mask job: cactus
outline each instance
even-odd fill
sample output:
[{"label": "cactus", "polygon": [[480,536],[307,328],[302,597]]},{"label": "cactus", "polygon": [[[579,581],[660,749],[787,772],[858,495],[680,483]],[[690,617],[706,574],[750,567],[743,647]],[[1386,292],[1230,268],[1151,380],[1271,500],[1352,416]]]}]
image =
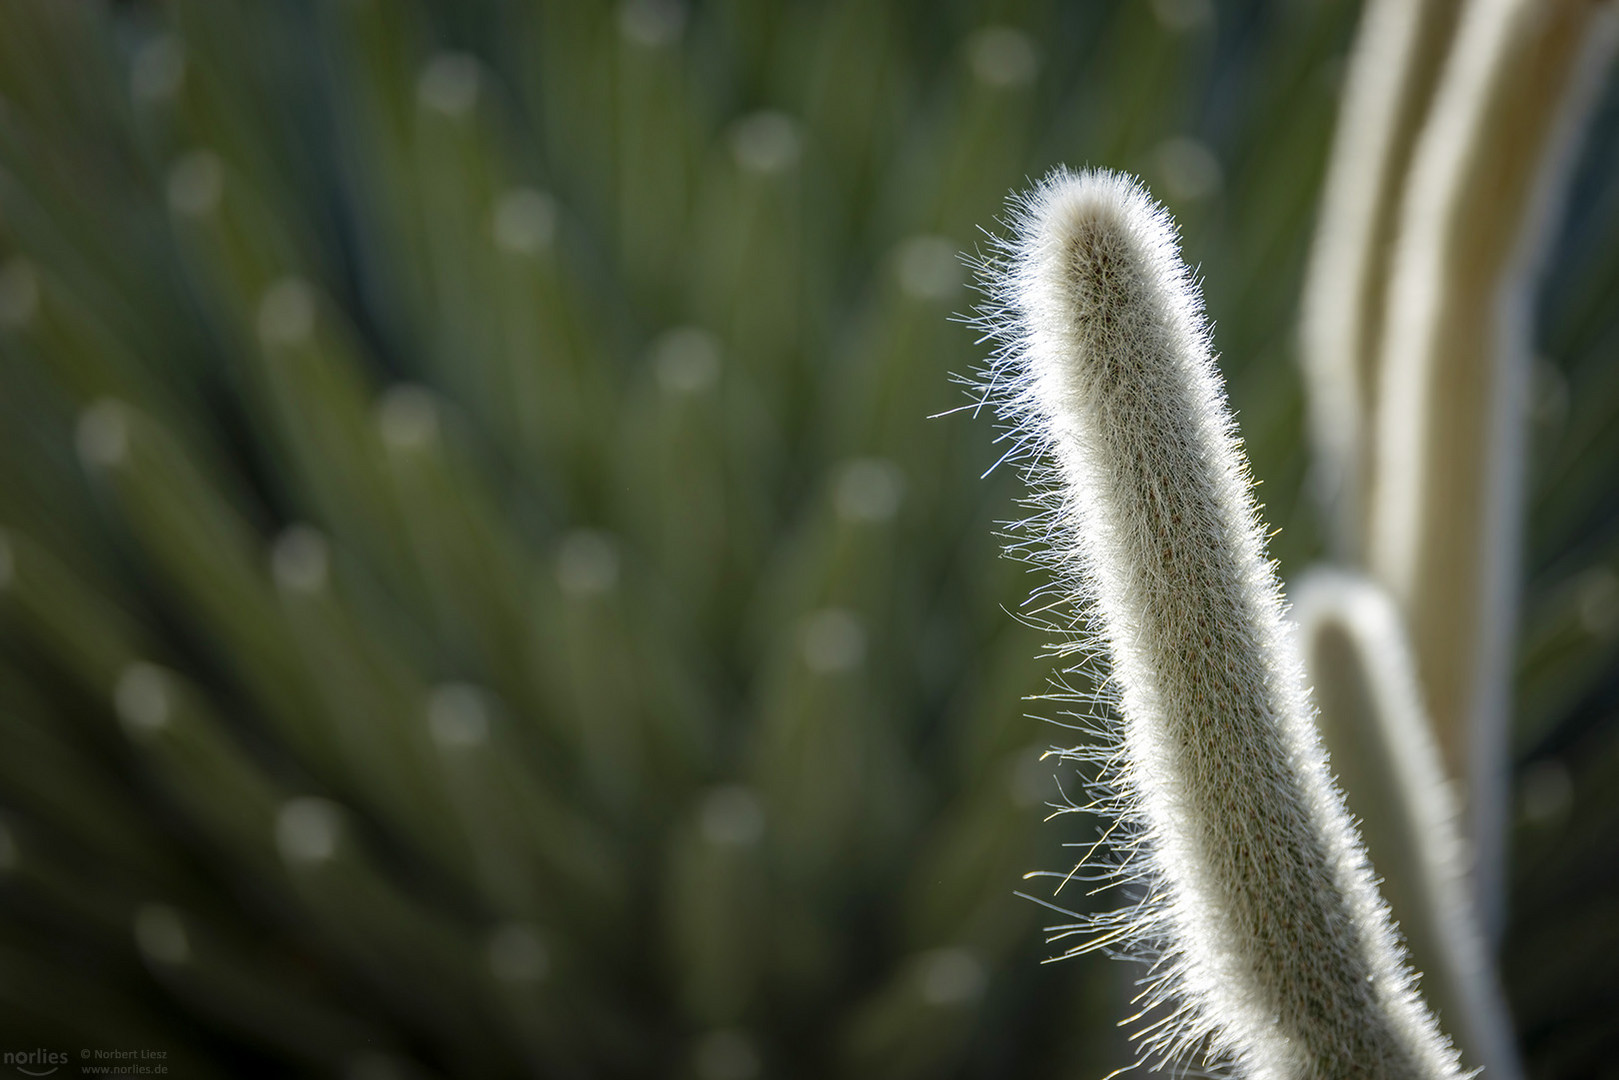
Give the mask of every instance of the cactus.
[{"label": "cactus", "polygon": [[1405,631],[1393,601],[1373,581],[1347,571],[1314,569],[1289,588],[1306,672],[1317,707],[1317,724],[1335,778],[1358,825],[1371,863],[1421,982],[1421,991],[1459,1047],[1465,1065],[1502,1079],[1522,1075],[1495,969],[1467,876],[1466,850],[1451,782],[1447,779],[1422,704]]},{"label": "cactus", "polygon": [[[1006,617],[1026,582],[994,553],[993,520],[1017,490],[980,425],[926,418],[960,403],[944,375],[978,360],[971,335],[948,318],[969,303],[960,252],[1021,177],[1087,158],[1142,173],[1176,210],[1220,328],[1226,375],[1286,570],[1316,558],[1325,534],[1300,494],[1307,467],[1288,335],[1355,6],[1168,0],[1008,4],[330,0],[301,4],[16,0],[0,6],[0,1054],[160,1049],[172,1075],[851,1077],[1094,1076],[1126,1061],[1118,965],[1041,965],[1040,909],[1013,896],[1021,873],[1068,858],[1038,809],[1077,778],[1046,760],[1022,700],[1043,684],[1037,632]],[[1536,1075],[1587,1076],[1612,1055],[1613,1038],[1587,1004],[1612,992],[1604,924],[1603,694],[1608,692],[1612,403],[1611,139],[1592,138],[1574,175],[1570,228],[1550,250],[1526,641],[1516,733],[1525,800],[1504,980]]]},{"label": "cactus", "polygon": [[1582,0],[1548,5],[1482,0],[1469,6],[1459,25],[1451,59],[1407,178],[1401,232],[1392,258],[1382,339],[1366,566],[1393,593],[1410,627],[1416,662],[1448,774],[1460,779],[1476,889],[1487,930],[1494,937],[1504,916],[1509,651],[1516,616],[1524,492],[1524,398],[1532,361],[1530,315],[1551,223],[1560,213],[1579,139],[1619,45],[1619,6]]},{"label": "cactus", "polygon": [[1447,57],[1462,3],[1458,0],[1370,0],[1364,7],[1345,83],[1319,220],[1301,301],[1301,357],[1307,368],[1311,430],[1316,440],[1317,482],[1331,526],[1329,537],[1339,558],[1354,561],[1364,557],[1368,529],[1366,504],[1373,477],[1377,401],[1381,380],[1381,351],[1388,278],[1408,171]]},{"label": "cactus", "polygon": [[1027,460],[1032,483],[1050,511],[1025,526],[1050,550],[1042,557],[1080,620],[1068,633],[1080,648],[1092,623],[1119,721],[1101,747],[1069,749],[1067,757],[1096,756],[1112,799],[1109,841],[1120,857],[1115,874],[1140,892],[1129,907],[1103,919],[1083,951],[1115,938],[1150,962],[1144,1045],[1163,1063],[1202,1051],[1252,1077],[1460,1077],[1454,1053],[1417,996],[1358,838],[1328,774],[1298,664],[1283,626],[1281,589],[1267,560],[1246,472],[1212,359],[1209,333],[1170,218],[1137,184],[1115,173],[1059,171],[1019,201],[1004,259],[989,266],[987,325],[1004,343],[984,382]]}]

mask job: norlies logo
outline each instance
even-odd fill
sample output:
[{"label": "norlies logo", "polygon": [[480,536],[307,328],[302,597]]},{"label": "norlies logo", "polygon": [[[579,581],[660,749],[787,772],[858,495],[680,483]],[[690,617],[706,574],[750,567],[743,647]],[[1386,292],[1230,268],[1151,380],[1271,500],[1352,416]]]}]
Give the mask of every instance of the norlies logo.
[{"label": "norlies logo", "polygon": [[25,1051],[6,1051],[0,1058],[0,1062],[25,1075],[38,1077],[51,1075],[68,1062],[68,1054],[64,1051],[36,1049]]}]

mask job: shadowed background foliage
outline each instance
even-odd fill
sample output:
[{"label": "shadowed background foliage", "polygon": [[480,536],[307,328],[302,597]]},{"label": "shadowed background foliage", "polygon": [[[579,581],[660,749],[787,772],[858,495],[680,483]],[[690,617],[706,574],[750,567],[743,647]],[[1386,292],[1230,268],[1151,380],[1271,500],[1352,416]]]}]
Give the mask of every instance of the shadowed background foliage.
[{"label": "shadowed background foliage", "polygon": [[[951,411],[981,348],[952,316],[975,303],[961,260],[1013,190],[1059,161],[1138,171],[1183,224],[1285,575],[1320,554],[1295,360],[1297,294],[1356,5],[1331,0],[934,3],[497,3],[10,0],[0,18],[0,1050],[153,1049],[177,1076],[682,1076],[1085,1077],[1126,1063],[1127,973],[1098,959],[1044,966],[1043,910],[1013,896],[1023,871],[1071,864],[1072,826],[1039,826],[1057,791],[1040,749],[1068,737],[1024,715],[1048,672],[1039,634],[1011,618],[1032,581],[994,548],[1018,491],[987,421]],[[1619,475],[1619,95],[1608,92],[1584,154],[1543,294],[1516,723],[1517,819],[1504,974],[1534,1076],[1596,1076],[1619,1052]]]}]

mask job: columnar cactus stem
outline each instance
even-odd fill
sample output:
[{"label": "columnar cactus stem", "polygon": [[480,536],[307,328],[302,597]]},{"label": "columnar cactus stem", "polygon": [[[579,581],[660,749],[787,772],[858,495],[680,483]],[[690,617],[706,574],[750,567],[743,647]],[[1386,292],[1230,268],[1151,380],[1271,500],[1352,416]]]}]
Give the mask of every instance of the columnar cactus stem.
[{"label": "columnar cactus stem", "polygon": [[1452,784],[1448,782],[1422,703],[1405,630],[1392,599],[1370,579],[1349,571],[1316,569],[1289,588],[1305,666],[1317,708],[1317,723],[1334,777],[1340,785],[1415,967],[1422,972],[1422,994],[1437,1010],[1443,1029],[1454,1036],[1467,1067],[1482,1067],[1487,1080],[1522,1078],[1513,1029],[1471,893]]},{"label": "columnar cactus stem", "polygon": [[1167,1011],[1142,1034],[1146,1046],[1169,1057],[1201,1051],[1251,1077],[1458,1077],[1458,1061],[1415,991],[1358,838],[1328,775],[1249,487],[1249,479],[1213,359],[1201,304],[1168,216],[1136,183],[1116,173],[1057,171],[1018,205],[1006,258],[989,271],[993,303],[985,318],[1005,343],[990,367],[988,384],[1032,460],[1031,473],[1051,514],[1039,520],[1060,585],[1088,602],[1097,639],[1112,668],[1113,702],[1121,719],[1104,759],[1124,827],[1112,829],[1126,880],[1146,882],[1140,904],[1125,915],[1128,936],[1155,959],[1145,997]]},{"label": "columnar cactus stem", "polygon": [[1330,536],[1342,558],[1360,559],[1366,544],[1365,497],[1371,478],[1381,337],[1389,268],[1407,171],[1453,35],[1461,0],[1368,0],[1347,71],[1317,232],[1302,296],[1302,348],[1319,480],[1333,526]]},{"label": "columnar cactus stem", "polygon": [[1504,892],[1507,726],[1525,451],[1524,401],[1532,354],[1531,310],[1539,269],[1584,123],[1619,42],[1619,4],[1589,0],[1478,0],[1467,7],[1408,178],[1383,330],[1375,473],[1370,505],[1369,569],[1394,595],[1409,625],[1424,695],[1450,776],[1460,778],[1476,861],[1475,886],[1487,928],[1500,929]]}]

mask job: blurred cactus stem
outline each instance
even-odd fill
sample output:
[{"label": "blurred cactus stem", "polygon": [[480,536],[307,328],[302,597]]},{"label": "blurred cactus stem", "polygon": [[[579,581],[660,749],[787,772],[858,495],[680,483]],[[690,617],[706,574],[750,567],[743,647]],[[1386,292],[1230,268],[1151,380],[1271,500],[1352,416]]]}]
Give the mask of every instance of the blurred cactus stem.
[{"label": "blurred cactus stem", "polygon": [[1467,1068],[1482,1067],[1488,1080],[1512,1080],[1524,1074],[1512,1036],[1513,1028],[1467,882],[1465,855],[1451,784],[1447,781],[1422,705],[1404,629],[1388,593],[1359,573],[1318,568],[1304,576],[1291,591],[1306,670],[1317,708],[1317,724],[1336,780],[1355,819],[1385,897],[1421,979],[1422,992],[1458,1045]]},{"label": "blurred cactus stem", "polygon": [[1525,460],[1526,396],[1533,338],[1532,313],[1539,271],[1568,182],[1578,140],[1619,41],[1619,7],[1587,0],[1479,0],[1465,8],[1450,57],[1411,165],[1388,285],[1370,519],[1369,569],[1393,594],[1410,628],[1420,682],[1448,773],[1462,780],[1466,832],[1474,847],[1476,893],[1488,933],[1500,931],[1504,905],[1507,748]]},{"label": "blurred cactus stem", "polygon": [[1073,951],[1123,944],[1147,955],[1142,1052],[1168,1061],[1202,1054],[1246,1077],[1460,1077],[1458,1059],[1416,991],[1359,840],[1330,780],[1255,507],[1196,288],[1180,255],[1175,225],[1143,188],[1120,173],[1056,171],[1017,205],[1005,259],[988,269],[993,300],[983,319],[1004,343],[987,371],[988,392],[1009,420],[1047,514],[1027,524],[1046,538],[1043,560],[1090,618],[1069,627],[1067,649],[1098,647],[1112,667],[1110,699],[1122,720],[1109,733],[1113,745],[1067,752],[1099,761],[1118,821],[1109,827],[1120,881],[1143,886],[1132,908],[1088,925],[1099,935]]},{"label": "blurred cactus stem", "polygon": [[1312,431],[1316,445],[1316,485],[1326,507],[1329,540],[1340,558],[1359,560],[1365,549],[1365,508],[1378,384],[1378,359],[1388,271],[1405,177],[1452,39],[1462,0],[1370,0],[1365,6],[1345,79],[1319,221],[1302,295],[1302,353]]}]

